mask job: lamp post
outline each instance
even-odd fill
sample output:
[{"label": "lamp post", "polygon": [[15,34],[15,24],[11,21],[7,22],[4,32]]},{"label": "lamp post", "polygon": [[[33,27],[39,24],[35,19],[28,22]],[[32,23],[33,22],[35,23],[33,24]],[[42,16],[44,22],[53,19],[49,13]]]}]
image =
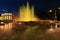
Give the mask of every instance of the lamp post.
[{"label": "lamp post", "polygon": [[[55,19],[57,22],[57,17],[56,13],[57,13],[55,9]],[[57,28],[58,23],[55,22],[55,28]],[[57,8],[60,10],[60,7]]]},{"label": "lamp post", "polygon": [[53,10],[51,8],[49,11],[49,20],[50,18],[53,19],[53,17],[51,17],[52,15]]},{"label": "lamp post", "polygon": [[[57,21],[57,20],[56,9],[55,11],[55,19],[53,20]],[[55,28],[57,28],[57,23],[55,21]]]},{"label": "lamp post", "polygon": [[[57,13],[55,9],[55,20],[57,20],[57,16],[56,13]],[[60,10],[60,7],[57,8]]]},{"label": "lamp post", "polygon": [[[56,24],[57,19],[56,10],[53,12],[55,12],[54,15],[55,27],[56,29],[57,27],[57,22]],[[52,12],[54,10],[49,10],[49,12]]]},{"label": "lamp post", "polygon": [[[50,29],[48,30],[53,29],[52,23],[54,22],[50,21]],[[54,11],[50,9],[49,12],[50,13],[52,13]]]},{"label": "lamp post", "polygon": [[[54,17],[55,15],[54,19],[55,23],[55,27],[56,29],[58,24],[56,23],[57,19],[57,14],[56,16],[57,13],[55,9],[54,13],[55,11]],[[54,10],[49,10],[49,12],[52,12]],[[57,8],[60,10],[60,7]]]}]

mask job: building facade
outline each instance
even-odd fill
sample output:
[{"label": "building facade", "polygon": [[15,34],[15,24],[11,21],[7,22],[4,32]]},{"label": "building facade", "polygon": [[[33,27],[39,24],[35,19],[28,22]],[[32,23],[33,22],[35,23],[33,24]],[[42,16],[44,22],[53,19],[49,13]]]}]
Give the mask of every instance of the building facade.
[{"label": "building facade", "polygon": [[5,13],[1,15],[3,18],[3,20],[12,20],[13,18],[13,14],[11,13]]}]

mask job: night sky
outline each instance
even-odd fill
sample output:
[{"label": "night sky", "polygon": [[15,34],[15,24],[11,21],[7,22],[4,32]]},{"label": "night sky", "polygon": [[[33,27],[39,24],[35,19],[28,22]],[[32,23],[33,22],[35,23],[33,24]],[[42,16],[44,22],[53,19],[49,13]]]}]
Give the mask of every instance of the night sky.
[{"label": "night sky", "polygon": [[27,3],[27,1],[30,3],[30,7],[32,5],[34,5],[35,9],[35,13],[39,12],[43,10],[53,9],[59,7],[60,5],[60,0],[4,0],[0,0],[0,11],[5,12],[7,12],[8,9],[9,11],[14,13],[18,12],[19,7],[22,6],[22,5]]}]

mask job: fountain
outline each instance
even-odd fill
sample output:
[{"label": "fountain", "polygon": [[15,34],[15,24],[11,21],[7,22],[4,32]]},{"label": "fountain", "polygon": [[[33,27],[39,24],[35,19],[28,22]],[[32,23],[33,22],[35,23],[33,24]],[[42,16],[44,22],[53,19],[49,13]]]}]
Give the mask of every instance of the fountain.
[{"label": "fountain", "polygon": [[33,6],[30,8],[28,1],[26,6],[24,6],[24,5],[20,8],[18,21],[28,22],[32,21],[36,21],[34,14],[34,6]]}]

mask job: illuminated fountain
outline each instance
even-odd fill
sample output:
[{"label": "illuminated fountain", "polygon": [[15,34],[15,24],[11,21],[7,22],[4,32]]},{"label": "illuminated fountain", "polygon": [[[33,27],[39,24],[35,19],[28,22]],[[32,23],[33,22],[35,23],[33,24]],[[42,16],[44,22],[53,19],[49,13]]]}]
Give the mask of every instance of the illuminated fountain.
[{"label": "illuminated fountain", "polygon": [[23,5],[20,9],[19,12],[19,16],[18,21],[22,21],[27,22],[32,21],[36,21],[34,14],[34,6],[33,6],[30,8],[28,1],[26,6]]},{"label": "illuminated fountain", "polygon": [[[13,29],[16,29],[16,30],[21,30],[21,29],[24,29],[25,30],[26,28],[31,26],[31,27],[33,26],[36,25],[36,16],[34,16],[34,6],[30,7],[28,2],[27,2],[27,5],[25,6],[24,5],[22,7],[20,7],[20,9],[19,9],[18,21],[15,24],[14,26]],[[16,28],[16,27],[18,27]],[[17,29],[17,28],[19,28]]]}]

